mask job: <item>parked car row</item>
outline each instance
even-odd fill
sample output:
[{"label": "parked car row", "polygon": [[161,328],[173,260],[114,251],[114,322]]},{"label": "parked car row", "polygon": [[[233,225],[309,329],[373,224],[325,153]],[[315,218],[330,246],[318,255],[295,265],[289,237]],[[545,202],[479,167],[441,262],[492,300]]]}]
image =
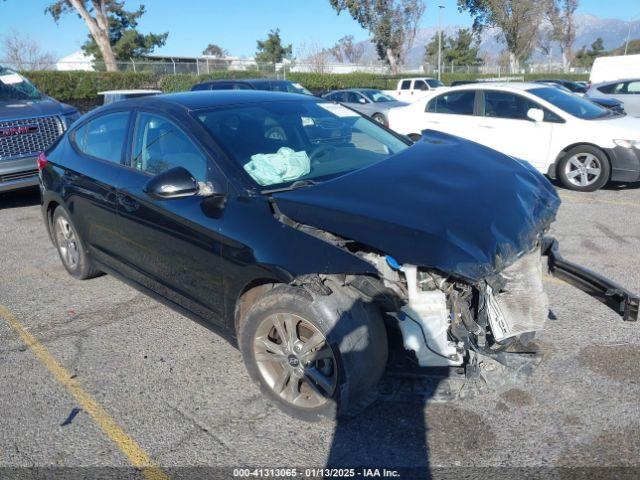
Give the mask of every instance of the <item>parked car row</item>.
[{"label": "parked car row", "polygon": [[389,114],[390,129],[417,139],[423,130],[435,130],[456,135],[489,147],[516,158],[527,161],[539,171],[559,180],[569,189],[581,191],[592,191],[602,187],[609,181],[635,182],[640,180],[640,119],[618,114],[585,99],[551,86],[539,83],[480,83],[449,88],[444,92],[402,108],[392,110]]},{"label": "parked car row", "polygon": [[77,110],[70,106],[59,102],[43,94],[30,82],[16,71],[0,66],[0,192],[34,186],[38,184],[38,173],[36,165],[36,159],[39,153],[53,144],[56,140],[79,116]]}]

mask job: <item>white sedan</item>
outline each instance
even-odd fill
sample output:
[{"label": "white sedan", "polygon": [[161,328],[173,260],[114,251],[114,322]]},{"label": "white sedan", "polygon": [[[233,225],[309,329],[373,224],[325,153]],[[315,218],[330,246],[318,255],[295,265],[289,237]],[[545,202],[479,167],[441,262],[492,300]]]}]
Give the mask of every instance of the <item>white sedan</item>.
[{"label": "white sedan", "polygon": [[635,182],[640,180],[640,119],[614,113],[589,101],[553,87],[534,83],[489,83],[464,85],[452,88],[443,93],[407,106],[390,110],[388,117],[390,128],[415,140],[423,130],[435,130],[459,136],[487,146],[511,156],[527,161],[540,171],[560,180],[567,188],[579,191],[594,191],[605,185],[608,181]]}]

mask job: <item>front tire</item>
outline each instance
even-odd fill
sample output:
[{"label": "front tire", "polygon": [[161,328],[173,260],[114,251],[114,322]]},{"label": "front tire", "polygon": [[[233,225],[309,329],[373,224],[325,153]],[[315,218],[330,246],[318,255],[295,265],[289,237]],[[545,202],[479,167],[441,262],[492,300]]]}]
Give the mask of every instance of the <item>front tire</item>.
[{"label": "front tire", "polygon": [[279,285],[258,298],[241,321],[239,328],[239,345],[249,374],[269,399],[289,415],[307,421],[315,421],[323,418],[357,414],[376,398],[376,387],[385,369],[388,351],[386,332],[380,311],[340,286],[331,286],[333,291],[328,295],[313,294],[302,287]]},{"label": "front tire", "polygon": [[77,279],[82,280],[92,278],[101,274],[99,271],[93,267],[92,263],[81,239],[67,212],[61,207],[57,207],[54,212],[52,218],[52,224],[53,238],[61,260],[63,265],[70,275]]},{"label": "front tire", "polygon": [[563,186],[571,190],[585,192],[591,192],[602,188],[608,181],[610,176],[611,168],[609,160],[603,151],[595,147],[588,145],[580,145],[569,150],[563,157],[558,164],[557,171],[557,175]]},{"label": "front tire", "polygon": [[378,123],[386,126],[387,125],[385,116],[383,114],[379,113],[376,113],[372,115],[372,119]]}]

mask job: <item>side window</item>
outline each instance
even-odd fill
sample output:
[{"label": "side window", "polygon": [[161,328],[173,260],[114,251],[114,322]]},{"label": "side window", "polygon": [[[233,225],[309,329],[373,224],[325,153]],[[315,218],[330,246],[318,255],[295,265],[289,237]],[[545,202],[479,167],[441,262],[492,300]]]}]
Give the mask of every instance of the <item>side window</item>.
[{"label": "side window", "polygon": [[147,113],[140,113],[137,117],[134,136],[133,152],[131,166],[136,169],[154,175],[178,166],[184,167],[199,181],[207,181],[207,162],[206,158],[184,133],[170,121],[158,115]]},{"label": "side window", "polygon": [[346,102],[349,103],[358,103],[359,101],[359,95],[354,92],[346,92]]},{"label": "side window", "polygon": [[530,120],[527,116],[527,111],[531,108],[541,108],[538,105],[526,98],[519,95],[507,92],[493,91],[484,91],[484,116],[491,117],[509,119]]},{"label": "side window", "polygon": [[474,90],[466,90],[460,91],[451,92],[437,96],[427,104],[426,111],[432,113],[468,115],[473,115],[474,108],[475,92]]},{"label": "side window", "polygon": [[627,84],[627,88],[626,89],[628,94],[640,94],[640,81],[632,81]]},{"label": "side window", "polygon": [[411,86],[411,80],[405,80],[403,81],[402,81],[400,89],[403,90],[410,90]]},{"label": "side window", "polygon": [[611,83],[613,84],[604,85],[596,89],[600,91],[600,92],[608,94],[616,94],[623,93],[625,83]]},{"label": "side window", "polygon": [[120,164],[123,147],[127,133],[127,129],[129,117],[129,112],[117,112],[103,115],[92,120],[75,131],[73,135],[73,141],[78,149],[84,154],[104,160]]},{"label": "side window", "polygon": [[421,80],[416,80],[414,83],[414,89],[417,90],[425,91],[429,89],[429,88],[425,81]]}]

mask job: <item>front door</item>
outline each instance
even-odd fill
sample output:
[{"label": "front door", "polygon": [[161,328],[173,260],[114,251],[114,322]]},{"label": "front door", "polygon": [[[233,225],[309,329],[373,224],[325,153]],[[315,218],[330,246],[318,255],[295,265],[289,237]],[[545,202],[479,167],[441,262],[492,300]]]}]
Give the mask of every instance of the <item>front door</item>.
[{"label": "front door", "polygon": [[221,262],[221,241],[217,235],[215,207],[208,205],[212,199],[197,195],[185,198],[169,199],[154,199],[142,191],[146,182],[155,175],[176,166],[185,167],[200,183],[211,181],[215,171],[209,159],[190,137],[171,120],[158,113],[138,112],[135,120],[129,166],[119,179],[117,195],[119,226],[124,245],[121,251],[122,260],[130,276],[152,290],[206,319],[222,324],[224,313]]},{"label": "front door", "polygon": [[[547,172],[549,165],[548,155],[554,126],[553,120],[554,114],[526,97],[510,92],[494,90],[480,90],[483,96],[478,117],[478,130],[481,136],[479,142],[501,152],[519,159],[526,160],[543,173]],[[527,111],[532,108],[542,109],[545,113],[545,121],[539,122],[533,121],[527,115]]]}]

